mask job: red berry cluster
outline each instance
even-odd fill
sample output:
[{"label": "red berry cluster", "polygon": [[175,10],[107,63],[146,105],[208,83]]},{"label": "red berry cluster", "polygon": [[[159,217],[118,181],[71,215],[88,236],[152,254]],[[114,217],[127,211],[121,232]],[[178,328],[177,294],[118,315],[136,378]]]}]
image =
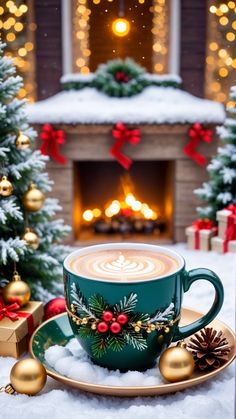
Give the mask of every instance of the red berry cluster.
[{"label": "red berry cluster", "polygon": [[117,334],[121,332],[122,325],[125,325],[128,321],[128,317],[125,313],[121,313],[115,318],[113,313],[109,310],[105,310],[107,311],[104,311],[102,317],[103,321],[100,321],[97,326],[97,328],[98,332],[102,333],[106,333],[109,329],[113,334]]},{"label": "red berry cluster", "polygon": [[116,72],[115,75],[115,80],[119,83],[127,83],[129,80],[129,78],[127,74],[121,71],[120,72]]}]

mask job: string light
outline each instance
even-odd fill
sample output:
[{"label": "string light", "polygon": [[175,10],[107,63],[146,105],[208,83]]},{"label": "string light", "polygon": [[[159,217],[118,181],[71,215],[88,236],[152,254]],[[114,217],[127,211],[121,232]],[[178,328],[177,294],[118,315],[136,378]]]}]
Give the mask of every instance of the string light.
[{"label": "string light", "polygon": [[89,65],[89,57],[91,54],[89,47],[89,18],[91,11],[86,4],[88,4],[87,0],[76,0],[75,5],[74,12],[76,16],[76,19],[74,19],[73,35],[75,40],[74,42],[73,55],[74,68],[76,72],[83,74],[87,74],[90,72]]},{"label": "string light", "polygon": [[169,41],[168,36],[168,30],[169,20],[168,22],[169,14],[168,3],[164,0],[153,0],[153,5],[152,9],[153,17],[152,23],[153,22],[152,30],[153,38],[153,44],[152,48],[154,52],[153,55],[153,66],[154,72],[161,74],[168,71],[168,56],[167,52],[168,52],[167,46]]},{"label": "string light", "polygon": [[32,7],[30,8],[22,1],[13,1],[9,0],[0,6],[0,29],[2,29],[1,38],[3,41],[7,41],[6,51],[6,55],[13,58],[15,64],[18,72],[24,78],[24,87],[20,88],[18,95],[21,98],[27,97],[29,101],[33,101],[35,97],[34,66],[35,66],[34,59],[34,55],[32,52],[34,48],[34,43],[33,45],[34,38],[33,33],[37,27],[32,20]]},{"label": "string light", "polygon": [[207,48],[208,48],[206,60],[206,95],[210,98],[223,102],[227,99],[229,87],[234,83],[233,70],[236,66],[236,60],[234,52],[234,42],[236,38],[236,23],[234,11],[236,4],[234,1],[228,1],[224,3],[218,4],[213,0],[209,8],[209,20],[208,24],[209,30],[209,40]]}]

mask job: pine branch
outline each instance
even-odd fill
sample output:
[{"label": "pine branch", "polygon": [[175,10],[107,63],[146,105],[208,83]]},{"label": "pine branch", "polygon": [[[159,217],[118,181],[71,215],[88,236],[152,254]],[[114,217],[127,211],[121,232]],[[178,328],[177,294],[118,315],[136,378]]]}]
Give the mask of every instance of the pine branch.
[{"label": "pine branch", "polygon": [[90,296],[88,300],[91,311],[99,318],[102,316],[103,312],[106,308],[106,303],[104,299],[101,295],[97,294],[97,295]]},{"label": "pine branch", "polygon": [[133,346],[133,348],[141,351],[147,348],[147,343],[145,339],[143,337],[141,333],[138,333],[131,329],[127,329],[124,335],[124,338],[127,343],[128,344],[132,346]]},{"label": "pine branch", "polygon": [[88,316],[92,318],[95,318],[94,314],[91,312],[87,304],[87,301],[77,289],[75,283],[73,282],[71,286],[71,292],[72,302],[76,308],[78,314],[83,314]]},{"label": "pine branch", "polygon": [[116,352],[118,352],[122,350],[125,346],[125,342],[123,334],[122,336],[116,335],[118,336],[111,336],[111,335],[106,338],[107,342],[107,344],[108,348]]},{"label": "pine branch", "polygon": [[122,313],[120,312],[125,313],[127,314],[133,312],[135,308],[138,300],[137,298],[137,294],[133,293],[132,292],[128,298],[125,296],[122,301],[121,299],[118,305],[117,303],[114,307],[114,310],[115,314]]},{"label": "pine branch", "polygon": [[79,327],[79,336],[82,338],[87,338],[92,337],[94,336],[94,332],[89,325],[83,325]]},{"label": "pine branch", "polygon": [[93,355],[97,358],[101,358],[107,351],[107,340],[99,334],[95,334],[91,348]]},{"label": "pine branch", "polygon": [[150,318],[148,323],[159,322],[165,322],[169,320],[169,317],[174,315],[174,309],[173,311],[174,305],[173,303],[169,303],[171,304],[163,311],[165,312],[158,311],[154,316]]}]

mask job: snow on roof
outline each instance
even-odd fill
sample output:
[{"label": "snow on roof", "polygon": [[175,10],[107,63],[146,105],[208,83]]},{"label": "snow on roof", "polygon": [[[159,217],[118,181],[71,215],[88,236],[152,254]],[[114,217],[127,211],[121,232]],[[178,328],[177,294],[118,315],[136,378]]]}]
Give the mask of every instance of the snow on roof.
[{"label": "snow on roof", "polygon": [[225,117],[224,109],[222,105],[216,102],[198,98],[184,91],[170,87],[161,87],[151,86],[144,89],[142,93],[128,98],[118,98],[110,97],[98,91],[94,88],[87,87],[76,91],[63,91],[47,99],[27,106],[27,111],[30,123],[75,124],[113,124],[119,121],[130,124],[181,124],[198,122],[219,124],[223,122]]}]

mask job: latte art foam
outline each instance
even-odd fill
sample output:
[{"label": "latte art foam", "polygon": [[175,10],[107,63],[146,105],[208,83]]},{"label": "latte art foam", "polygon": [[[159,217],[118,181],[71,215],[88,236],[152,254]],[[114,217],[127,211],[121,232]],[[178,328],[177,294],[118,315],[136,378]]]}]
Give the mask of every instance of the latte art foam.
[{"label": "latte art foam", "polygon": [[70,269],[76,273],[89,278],[120,281],[125,280],[152,279],[175,272],[179,267],[179,263],[173,258],[165,254],[143,250],[121,249],[110,249],[112,250],[99,251],[80,256],[73,260],[70,264]]}]

